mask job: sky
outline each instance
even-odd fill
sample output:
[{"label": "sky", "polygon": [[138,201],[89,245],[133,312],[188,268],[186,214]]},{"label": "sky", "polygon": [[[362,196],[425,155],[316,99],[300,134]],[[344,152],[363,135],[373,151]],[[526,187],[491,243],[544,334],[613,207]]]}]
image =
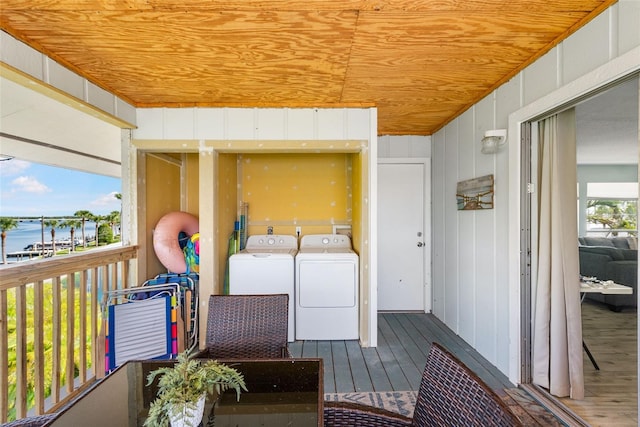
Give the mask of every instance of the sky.
[{"label": "sky", "polygon": [[0,216],[60,216],[73,215],[76,211],[85,210],[98,215],[106,215],[113,211],[120,211],[120,200],[115,198],[115,193],[121,193],[121,179],[39,164],[16,159],[6,161],[0,161]]}]

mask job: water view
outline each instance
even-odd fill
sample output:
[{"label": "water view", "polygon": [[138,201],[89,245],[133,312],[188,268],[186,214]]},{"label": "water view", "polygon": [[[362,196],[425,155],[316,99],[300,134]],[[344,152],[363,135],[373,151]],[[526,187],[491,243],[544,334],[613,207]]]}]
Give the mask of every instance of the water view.
[{"label": "water view", "polygon": [[[86,172],[30,162],[15,158],[11,158],[0,162],[0,217],[29,218],[18,222],[18,228],[6,230],[6,253],[22,251],[27,247],[43,240],[40,217],[51,218],[68,217],[79,211],[87,211],[95,215],[105,216],[121,210],[120,200],[116,197],[120,192],[121,184],[120,179]],[[70,240],[70,228],[55,228],[55,241]],[[89,221],[85,223],[85,237],[95,238],[95,222]],[[51,228],[44,226],[44,244],[51,243]],[[82,230],[79,226],[75,231],[74,238],[82,240]]]},{"label": "water view", "polygon": [[[24,250],[29,245],[42,241],[42,228],[40,220],[26,220],[20,222],[17,228],[12,229],[6,232],[6,252],[10,253]],[[65,228],[55,228],[55,237],[56,241],[71,239],[70,228]],[[95,223],[89,221],[85,223],[85,236],[87,239],[95,237]],[[51,243],[51,228],[45,226],[44,231],[44,243]],[[80,226],[75,231],[74,238],[82,241],[82,231]]]}]

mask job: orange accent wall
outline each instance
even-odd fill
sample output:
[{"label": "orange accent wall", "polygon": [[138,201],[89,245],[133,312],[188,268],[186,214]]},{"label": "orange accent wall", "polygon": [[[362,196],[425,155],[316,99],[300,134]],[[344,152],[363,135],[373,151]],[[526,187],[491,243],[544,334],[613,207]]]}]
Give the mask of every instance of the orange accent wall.
[{"label": "orange accent wall", "polygon": [[197,153],[184,153],[184,162],[185,166],[184,175],[185,192],[184,196],[185,210],[190,213],[196,216],[199,216],[199,176],[198,172],[199,168],[199,157]]},{"label": "orange accent wall", "polygon": [[267,234],[267,226],[272,226],[274,234],[286,234],[295,235],[295,226],[301,226],[302,234],[331,233],[333,224],[351,224],[352,185],[351,181],[352,155],[343,153],[283,154],[256,154],[246,153],[239,155],[239,173],[241,177],[241,199],[249,204],[248,217],[248,234]]},{"label": "orange accent wall", "polygon": [[217,276],[218,280],[214,291],[218,294],[222,294],[226,271],[226,266],[228,255],[228,244],[229,236],[234,232],[234,223],[238,215],[237,194],[238,190],[237,165],[237,155],[220,153],[218,156],[217,182],[214,184],[217,189],[217,224],[213,224],[217,238],[216,240],[218,267]]},{"label": "orange accent wall", "polygon": [[368,222],[363,220],[363,208],[362,203],[363,185],[362,172],[363,174],[362,161],[362,153],[350,154],[352,161],[352,180],[353,194],[358,196],[356,197],[352,197],[352,217],[353,221],[351,229],[352,233],[352,244],[355,251],[362,254],[361,239],[363,234],[362,229]]},{"label": "orange accent wall", "polygon": [[[173,141],[174,151],[167,149],[167,141],[138,141],[137,179],[142,189],[138,196],[139,240],[141,244],[138,276],[141,282],[164,270],[152,250],[151,231],[162,214],[182,208],[199,216],[201,235],[201,303],[200,322],[206,323],[206,302],[208,295],[223,293],[228,255],[228,243],[241,202],[248,203],[248,235],[266,234],[268,226],[272,226],[275,234],[296,235],[296,227],[301,227],[301,235],[333,232],[333,225],[351,225],[353,247],[360,256],[361,303],[360,324],[362,342],[369,343],[368,316],[370,234],[368,197],[369,189],[369,155],[367,146],[349,141],[328,144],[324,141],[275,141],[266,149],[257,141],[212,141]],[[201,330],[200,339],[204,344],[206,328]]]},{"label": "orange accent wall", "polygon": [[[168,162],[152,155],[147,155],[145,165],[146,172],[145,181],[145,206],[143,214],[146,218],[145,243],[147,248],[146,271],[145,277],[151,277],[167,271],[157,258],[153,249],[153,231],[160,218],[168,212],[180,210],[181,190],[181,172],[180,167],[173,163]],[[179,159],[179,155],[172,154],[169,156]]]}]

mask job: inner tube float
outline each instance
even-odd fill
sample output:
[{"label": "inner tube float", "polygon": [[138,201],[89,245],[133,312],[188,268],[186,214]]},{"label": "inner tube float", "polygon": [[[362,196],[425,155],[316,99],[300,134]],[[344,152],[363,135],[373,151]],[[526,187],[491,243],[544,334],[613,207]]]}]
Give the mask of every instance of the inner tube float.
[{"label": "inner tube float", "polygon": [[184,253],[180,245],[179,237],[181,233],[191,236],[199,232],[199,222],[198,218],[188,212],[176,211],[164,215],[158,222],[153,232],[153,245],[156,255],[162,264],[167,268],[169,272],[182,274],[187,272],[187,266]]}]

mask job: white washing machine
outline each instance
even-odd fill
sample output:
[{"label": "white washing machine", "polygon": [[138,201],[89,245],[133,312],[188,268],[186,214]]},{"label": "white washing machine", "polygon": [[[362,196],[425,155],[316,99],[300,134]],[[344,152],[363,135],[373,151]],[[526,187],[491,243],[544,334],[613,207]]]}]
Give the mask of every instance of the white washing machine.
[{"label": "white washing machine", "polygon": [[297,238],[289,235],[256,235],[249,236],[243,250],[231,256],[229,260],[229,294],[268,294],[285,293],[289,295],[288,337],[289,342],[295,341],[295,276],[294,272],[295,266],[295,258],[298,246]]},{"label": "white washing machine", "polygon": [[296,279],[296,339],[321,340],[343,340],[359,338],[358,296],[359,292],[359,258],[357,253],[352,250],[351,241],[348,236],[332,234],[320,234],[318,235],[306,235],[302,237],[295,261]]}]

